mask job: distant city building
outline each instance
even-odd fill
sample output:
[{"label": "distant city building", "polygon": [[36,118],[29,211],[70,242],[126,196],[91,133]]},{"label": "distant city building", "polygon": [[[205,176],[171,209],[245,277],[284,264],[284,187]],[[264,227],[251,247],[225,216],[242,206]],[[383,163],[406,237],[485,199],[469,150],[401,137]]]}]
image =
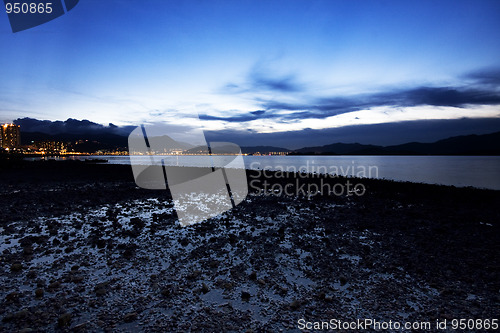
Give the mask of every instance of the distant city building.
[{"label": "distant city building", "polygon": [[32,145],[39,151],[42,151],[46,153],[66,153],[68,149],[68,147],[67,143],[63,142],[55,141],[44,141],[40,142],[36,142]]},{"label": "distant city building", "polygon": [[11,124],[4,124],[0,126],[1,147],[7,149],[11,149],[16,148],[20,146],[20,127],[19,125]]},{"label": "distant city building", "polygon": [[259,156],[277,155],[282,156],[288,155],[288,152],[254,152],[254,153],[250,155]]}]

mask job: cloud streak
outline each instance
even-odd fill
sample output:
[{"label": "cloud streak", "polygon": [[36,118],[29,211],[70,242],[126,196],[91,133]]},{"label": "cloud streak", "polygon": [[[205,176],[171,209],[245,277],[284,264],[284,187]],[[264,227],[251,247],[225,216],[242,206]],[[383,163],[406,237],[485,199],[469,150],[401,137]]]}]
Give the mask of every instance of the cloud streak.
[{"label": "cloud streak", "polygon": [[302,91],[302,87],[296,80],[294,76],[290,76],[273,78],[269,76],[264,75],[261,73],[257,72],[251,74],[251,85],[253,89],[257,90],[261,90],[279,92],[290,93]]},{"label": "cloud streak", "polygon": [[274,72],[261,64],[256,64],[248,73],[243,83],[239,83],[231,82],[225,85],[222,90],[223,93],[235,93],[239,94],[244,93],[284,93],[284,94],[300,92],[304,91],[305,85],[297,80],[296,76],[292,74],[282,75],[274,74]]},{"label": "cloud streak", "polygon": [[[492,105],[500,105],[500,70],[490,70],[471,73],[465,76],[471,83],[465,87],[461,86],[420,86],[405,88],[400,88],[369,94],[361,94],[345,97],[339,96],[305,97],[303,102],[289,102],[291,94],[299,92],[307,95],[306,85],[297,83],[295,76],[271,78],[269,75],[263,79],[259,71],[254,71],[249,74],[250,79],[246,89],[239,90],[246,93],[251,92],[256,93],[255,100],[260,106],[262,110],[237,115],[223,116],[199,115],[202,120],[214,120],[230,122],[246,122],[261,119],[272,119],[278,122],[285,122],[304,119],[322,119],[342,114],[384,106],[393,108],[404,107],[427,106],[464,108],[469,106]],[[257,96],[264,91],[272,93],[278,92],[285,94],[271,99]]]},{"label": "cloud streak", "polygon": [[470,72],[463,76],[465,79],[469,79],[477,84],[490,85],[494,86],[498,88],[500,85],[500,68],[491,68],[489,69],[485,69],[477,71]]}]

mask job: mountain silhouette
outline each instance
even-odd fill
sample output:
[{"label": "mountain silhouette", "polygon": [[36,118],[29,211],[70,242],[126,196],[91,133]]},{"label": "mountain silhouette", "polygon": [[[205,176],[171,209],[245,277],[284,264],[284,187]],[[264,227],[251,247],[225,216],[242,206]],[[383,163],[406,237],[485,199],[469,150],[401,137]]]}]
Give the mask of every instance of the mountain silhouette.
[{"label": "mountain silhouette", "polygon": [[[500,155],[500,131],[488,134],[456,136],[430,143],[412,142],[396,145],[385,146],[355,143],[333,143],[328,145],[307,147],[293,150],[274,146],[241,146],[242,153],[247,154],[278,152],[284,152],[297,155]],[[22,118],[14,121],[14,123],[21,126],[21,140],[24,145],[30,144],[34,141],[49,141],[72,142],[84,140],[88,141],[78,148],[86,147],[84,152],[91,152],[101,149],[113,149],[120,148],[127,151],[128,143],[128,136],[136,126],[117,126],[111,123],[107,126],[95,123],[88,120],[78,120],[69,118],[65,121],[43,121],[31,118]],[[178,142],[167,136],[157,138],[160,140],[167,140],[169,147],[178,150],[188,151],[188,153],[201,153],[200,148],[183,142]],[[231,138],[227,138],[225,141],[231,142]],[[154,136],[151,140],[157,140]]]},{"label": "mountain silhouette", "polygon": [[295,150],[294,153],[303,155],[308,154],[341,155],[500,155],[500,132],[490,133],[492,134],[477,135],[457,136],[441,140],[431,143],[424,143],[414,142],[397,145],[388,146],[366,145],[355,143],[336,143],[322,146],[312,147],[307,147]]}]

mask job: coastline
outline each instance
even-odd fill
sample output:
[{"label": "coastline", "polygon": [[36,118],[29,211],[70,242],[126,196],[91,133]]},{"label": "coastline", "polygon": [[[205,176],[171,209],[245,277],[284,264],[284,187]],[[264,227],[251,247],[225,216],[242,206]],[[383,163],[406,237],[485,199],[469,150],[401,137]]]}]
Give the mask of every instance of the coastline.
[{"label": "coastline", "polygon": [[[169,195],[164,191],[150,191],[136,188],[130,166],[91,164],[75,162],[21,162],[0,172],[0,200],[4,203],[0,215],[2,235],[0,311],[1,325],[9,331],[27,328],[49,331],[72,328],[80,331],[177,330],[211,331],[271,330],[298,331],[297,322],[301,317],[308,321],[366,318],[405,321],[432,321],[457,318],[495,318],[500,302],[499,220],[500,191],[398,182],[376,179],[337,178],[327,180],[336,183],[348,180],[364,183],[365,195],[276,196],[251,193],[242,204],[217,218],[184,228],[178,226]],[[275,175],[267,180],[284,186],[291,176],[279,178]],[[249,180],[265,178],[256,171],[248,171]],[[320,184],[321,178],[308,177],[306,182]]]}]

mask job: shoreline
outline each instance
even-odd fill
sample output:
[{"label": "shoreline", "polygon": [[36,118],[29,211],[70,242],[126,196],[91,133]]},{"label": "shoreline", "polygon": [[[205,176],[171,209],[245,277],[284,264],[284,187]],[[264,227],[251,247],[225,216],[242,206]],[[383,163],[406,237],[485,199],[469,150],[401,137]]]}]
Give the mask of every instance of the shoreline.
[{"label": "shoreline", "polygon": [[[293,164],[285,167],[279,164],[273,167],[273,165],[265,165],[262,167],[251,167],[258,162],[253,162],[245,167],[248,172],[266,172],[269,170],[275,174],[280,172],[290,174],[319,174],[329,178],[337,177],[342,178],[379,180],[391,182],[418,184],[437,186],[444,186],[460,188],[474,188],[482,190],[489,190],[500,191],[497,179],[489,184],[490,187],[469,185],[465,184],[460,184],[464,178],[458,178],[453,181],[446,183],[446,180],[440,183],[422,180],[413,180],[403,179],[409,177],[389,178],[379,176],[379,166],[375,165],[348,165],[336,164],[328,166],[324,165],[315,165],[314,160],[312,162],[306,161],[304,165],[297,166]],[[99,162],[104,165],[116,165],[125,166],[130,168],[130,164],[112,163],[105,159],[76,159],[62,160],[56,159],[36,160],[14,159],[4,159],[0,158],[0,171],[18,168],[26,168],[31,163],[35,163],[34,166],[40,166],[45,168],[51,165],[43,163],[52,163],[56,162],[63,163],[77,163],[84,162],[89,164],[97,164]],[[469,179],[464,175],[468,182],[477,183],[477,181]],[[196,168],[196,166],[186,167],[189,168]],[[474,156],[477,157],[489,157],[487,156]],[[372,168],[375,171],[372,176]],[[259,156],[265,158],[270,156]],[[111,158],[117,156],[107,156]],[[440,156],[444,158],[450,156]],[[465,156],[455,156],[459,158]],[[348,156],[339,156],[343,158]],[[494,176],[490,174],[489,177]]]},{"label": "shoreline", "polygon": [[[130,166],[91,164],[75,162],[41,162],[1,170],[0,175],[0,200],[6,203],[0,213],[2,247],[0,271],[0,324],[6,330],[63,331],[70,329],[81,331],[180,330],[271,331],[299,332],[297,321],[352,320],[359,318],[400,321],[432,321],[457,318],[495,318],[500,304],[499,213],[500,191],[398,182],[378,179],[358,179],[367,187],[364,195],[275,196],[251,193],[244,202],[230,211],[202,223],[182,228],[178,224],[169,193],[139,189],[134,182]],[[286,184],[287,178],[270,178],[275,183]],[[317,182],[322,178],[308,178],[309,182]]]}]

